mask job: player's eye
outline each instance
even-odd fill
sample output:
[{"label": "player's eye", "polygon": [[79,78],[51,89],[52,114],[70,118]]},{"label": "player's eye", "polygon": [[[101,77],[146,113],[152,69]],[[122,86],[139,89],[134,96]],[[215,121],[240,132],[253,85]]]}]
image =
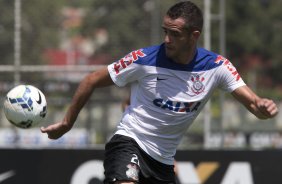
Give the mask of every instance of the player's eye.
[{"label": "player's eye", "polygon": [[174,37],[179,37],[180,35],[180,33],[176,31],[170,31],[170,35]]}]

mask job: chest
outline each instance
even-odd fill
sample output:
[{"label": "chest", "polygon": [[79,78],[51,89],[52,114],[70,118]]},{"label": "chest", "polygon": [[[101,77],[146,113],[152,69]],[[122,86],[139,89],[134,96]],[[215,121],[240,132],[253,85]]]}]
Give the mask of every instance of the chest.
[{"label": "chest", "polygon": [[142,78],[139,82],[141,89],[147,97],[156,98],[169,99],[173,101],[199,101],[205,98],[210,95],[210,94],[217,85],[216,78],[213,71],[188,72],[184,71],[178,71],[164,70],[160,69],[156,71],[149,74]]}]

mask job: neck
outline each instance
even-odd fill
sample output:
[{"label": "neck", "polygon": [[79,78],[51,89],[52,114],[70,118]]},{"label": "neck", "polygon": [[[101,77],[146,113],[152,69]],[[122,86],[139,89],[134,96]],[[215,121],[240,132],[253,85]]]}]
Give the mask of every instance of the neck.
[{"label": "neck", "polygon": [[187,52],[183,53],[183,54],[178,56],[177,58],[173,59],[176,63],[181,64],[189,64],[193,59],[196,53],[196,47],[195,47],[191,49]]}]

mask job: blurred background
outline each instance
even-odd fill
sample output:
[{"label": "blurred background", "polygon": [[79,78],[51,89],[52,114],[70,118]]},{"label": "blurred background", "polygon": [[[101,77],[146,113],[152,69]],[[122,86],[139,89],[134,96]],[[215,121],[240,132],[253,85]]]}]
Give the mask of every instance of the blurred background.
[{"label": "blurred background", "polygon": [[[39,127],[44,126],[61,120],[80,80],[88,73],[94,71],[119,59],[131,51],[140,48],[161,43],[163,38],[163,32],[161,28],[162,18],[169,7],[179,1],[175,0],[122,0],[118,1],[106,0],[58,0],[54,1],[32,0],[26,1],[16,0],[2,1],[0,3],[0,106],[0,148],[43,148],[103,148],[104,144],[112,134],[122,114],[121,103],[127,96],[129,88],[108,87],[96,90],[78,118],[74,128],[60,139],[55,141],[49,141],[45,135],[41,134]],[[271,98],[276,101],[281,110],[282,86],[282,46],[282,0],[233,0],[223,1],[193,0],[203,10],[205,17],[205,27],[199,45],[226,56],[235,66],[247,84],[259,95]],[[180,150],[197,149],[282,149],[282,114],[271,120],[258,120],[228,94],[224,94],[220,91],[216,91],[205,110],[187,132],[179,148]],[[17,84],[29,84],[38,87],[46,95],[48,106],[47,119],[35,128],[24,130],[16,128],[7,121],[2,109],[6,93]]]}]

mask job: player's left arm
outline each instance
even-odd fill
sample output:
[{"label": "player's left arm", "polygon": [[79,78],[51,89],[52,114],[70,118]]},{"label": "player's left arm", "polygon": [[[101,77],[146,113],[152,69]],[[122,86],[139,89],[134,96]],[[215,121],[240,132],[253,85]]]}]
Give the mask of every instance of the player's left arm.
[{"label": "player's left arm", "polygon": [[231,94],[240,102],[252,113],[257,117],[260,119],[265,119],[272,118],[278,114],[278,110],[277,106],[273,100],[265,98],[262,98],[256,95],[249,87],[245,85],[234,90]]}]

